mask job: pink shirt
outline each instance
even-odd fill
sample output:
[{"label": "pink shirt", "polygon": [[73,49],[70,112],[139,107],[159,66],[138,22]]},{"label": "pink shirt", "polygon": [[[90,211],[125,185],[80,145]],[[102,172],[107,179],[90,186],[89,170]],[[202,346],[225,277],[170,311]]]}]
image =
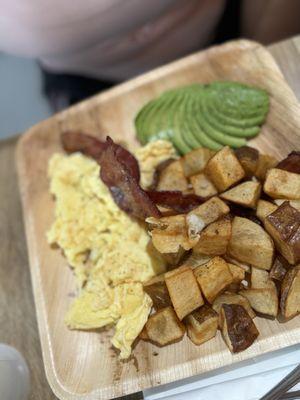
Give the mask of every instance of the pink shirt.
[{"label": "pink shirt", "polygon": [[0,50],[15,54],[38,58],[46,69],[57,72],[66,72],[117,80],[125,79],[203,47],[211,37],[216,24],[224,8],[224,0],[0,0]]}]

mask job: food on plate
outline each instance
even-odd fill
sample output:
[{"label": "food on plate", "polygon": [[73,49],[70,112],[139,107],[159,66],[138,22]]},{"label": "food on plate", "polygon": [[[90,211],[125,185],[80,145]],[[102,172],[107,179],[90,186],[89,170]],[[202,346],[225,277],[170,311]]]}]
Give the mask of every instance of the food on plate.
[{"label": "food on plate", "polygon": [[258,313],[272,317],[276,317],[278,313],[278,297],[276,287],[272,288],[250,289],[240,291],[239,294],[245,297],[249,302],[252,308]]},{"label": "food on plate", "polygon": [[[282,205],[284,202],[289,201],[289,204],[293,207],[299,211],[300,211],[300,200],[296,200],[282,199],[274,199],[275,204],[278,206]],[[275,210],[276,209],[272,210],[275,211]]]},{"label": "food on plate", "polygon": [[207,163],[214,153],[214,151],[204,147],[200,147],[190,152],[189,152],[183,156],[180,160],[182,164],[184,173],[187,178],[190,178],[203,171]]},{"label": "food on plate", "polygon": [[212,197],[218,193],[216,188],[209,178],[203,173],[199,173],[199,174],[191,176],[190,179],[191,184],[196,195],[200,196],[203,198],[208,198]]},{"label": "food on plate", "polygon": [[261,190],[261,185],[259,182],[248,181],[241,183],[234,187],[226,191],[219,196],[224,200],[238,204],[245,207],[249,207],[254,209],[256,208],[256,204],[260,196]]},{"label": "food on plate", "polygon": [[160,281],[152,282],[154,283],[149,282],[145,284],[144,285],[144,290],[150,297],[152,301],[154,309],[157,310],[167,307],[172,305],[169,293],[163,276],[162,275],[162,279]]},{"label": "food on plate", "polygon": [[260,180],[264,180],[266,176],[266,174],[269,170],[269,169],[274,167],[276,166],[278,162],[276,158],[270,155],[266,154],[259,154],[258,164],[254,176]]},{"label": "food on plate", "polygon": [[207,305],[204,305],[198,309],[194,311],[185,318],[185,322],[188,336],[192,342],[196,345],[200,345],[205,342],[211,339],[216,336],[218,325],[218,315],[212,308]]},{"label": "food on plate", "polygon": [[282,282],[281,291],[280,307],[282,315],[286,319],[290,319],[299,314],[300,310],[300,264],[288,270]]},{"label": "food on plate", "polygon": [[286,261],[284,261],[282,257],[277,256],[275,259],[275,260],[270,271],[270,278],[276,280],[274,281],[279,281],[281,282],[284,278],[290,266]]},{"label": "food on plate", "polygon": [[263,224],[264,224],[265,220],[266,217],[273,212],[278,208],[276,204],[270,202],[265,200],[259,199],[257,205],[256,211],[256,215]]},{"label": "food on plate", "polygon": [[[236,293],[231,293],[233,292],[226,291],[217,297],[214,301],[212,305],[212,307],[218,315],[220,315],[222,306],[224,304],[238,304],[244,307],[245,309],[248,313],[251,318],[255,318],[256,315],[251,306],[248,300],[244,297]],[[220,319],[219,322],[221,322]]]},{"label": "food on plate", "polygon": [[276,168],[282,169],[287,171],[295,173],[300,174],[300,151],[292,151],[287,157],[281,161],[276,165]]},{"label": "food on plate", "polygon": [[281,169],[275,168],[271,168],[267,173],[264,185],[264,192],[274,199],[283,199],[296,200],[300,199],[300,174],[286,171]]},{"label": "food on plate", "polygon": [[258,166],[259,158],[259,154],[258,150],[249,146],[243,146],[235,150],[235,154],[237,157],[244,170],[247,177],[251,177],[254,176]]},{"label": "food on plate", "polygon": [[185,193],[188,189],[188,182],[186,178],[184,173],[182,164],[179,159],[172,162],[161,171],[156,189],[159,191],[172,190],[177,190]]}]

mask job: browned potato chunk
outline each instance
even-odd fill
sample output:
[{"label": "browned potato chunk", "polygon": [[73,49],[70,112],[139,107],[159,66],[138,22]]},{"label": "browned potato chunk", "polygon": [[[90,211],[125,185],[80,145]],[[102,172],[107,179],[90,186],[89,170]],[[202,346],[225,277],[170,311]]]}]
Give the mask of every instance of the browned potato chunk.
[{"label": "browned potato chunk", "polygon": [[233,283],[239,283],[243,280],[245,279],[245,269],[237,265],[230,263],[227,262],[228,266],[233,278]]},{"label": "browned potato chunk", "polygon": [[280,199],[275,199],[274,201],[277,206],[278,206],[282,205],[285,201],[289,201],[290,205],[299,211],[300,211],[300,200],[296,200]]},{"label": "browned potato chunk", "polygon": [[205,264],[198,267],[194,271],[195,275],[202,291],[204,295],[208,302],[212,304],[215,299],[219,294],[225,290],[227,286],[233,282],[233,278],[231,274],[228,266],[226,262],[222,258],[217,256],[212,259]]},{"label": "browned potato chunk", "polygon": [[217,197],[213,197],[191,211],[187,214],[186,219],[186,223],[188,230],[188,236],[190,240],[197,240],[201,231],[208,225],[213,222],[228,214],[230,210],[226,203]]},{"label": "browned potato chunk", "polygon": [[171,300],[177,315],[180,320],[181,320],[187,315],[199,307],[204,304],[204,302],[198,285],[192,269],[184,266],[183,268],[179,268],[176,270],[171,271],[165,274],[165,279]]},{"label": "browned potato chunk", "polygon": [[139,337],[141,340],[145,340],[145,341],[149,340],[149,337],[145,326],[141,332],[140,331]]},{"label": "browned potato chunk", "polygon": [[216,255],[222,255],[226,253],[228,244],[231,236],[231,220],[228,218],[223,218],[207,226],[202,232],[199,240],[197,244],[193,248],[193,252],[196,253],[215,256]]},{"label": "browned potato chunk", "polygon": [[239,294],[245,297],[249,302],[251,306],[256,312],[273,317],[276,317],[278,313],[278,297],[275,285],[273,288],[249,289],[240,291]]},{"label": "browned potato chunk", "polygon": [[267,231],[271,236],[275,242],[277,248],[290,264],[296,264],[300,259],[300,212],[294,208],[290,206],[289,202],[284,202],[278,209],[265,218],[265,227]]},{"label": "browned potato chunk", "polygon": [[251,273],[251,288],[254,289],[263,289],[267,288],[268,289],[272,289],[276,288],[275,284],[270,277],[268,271],[253,267],[252,266]]},{"label": "browned potato chunk", "polygon": [[172,305],[172,304],[167,287],[164,280],[160,282],[158,282],[150,284],[144,284],[144,290],[151,298],[153,303],[153,307],[157,310],[167,307]]},{"label": "browned potato chunk", "polygon": [[205,255],[203,254],[199,254],[193,251],[192,250],[192,254],[185,260],[184,265],[188,266],[193,269],[208,262],[212,257],[212,256]]},{"label": "browned potato chunk", "polygon": [[208,162],[205,169],[205,172],[210,179],[218,190],[222,192],[226,190],[241,180],[245,175],[245,173],[233,150],[226,146],[217,152]]},{"label": "browned potato chunk", "polygon": [[195,175],[190,178],[190,181],[193,187],[194,192],[195,194],[204,198],[208,198],[213,196],[217,194],[218,193],[215,187],[211,181],[207,178],[205,174],[201,173],[196,175]]},{"label": "browned potato chunk", "polygon": [[257,204],[256,215],[260,220],[263,224],[265,222],[265,218],[270,214],[275,211],[278,207],[274,204],[268,201],[263,200],[259,199]]},{"label": "browned potato chunk", "polygon": [[181,158],[181,161],[183,168],[184,173],[186,177],[190,177],[191,176],[199,173],[203,171],[208,161],[212,156],[214,152],[206,148],[201,147],[199,148],[194,150],[184,155],[185,156]]},{"label": "browned potato chunk", "polygon": [[176,160],[163,169],[160,174],[159,181],[157,185],[157,191],[168,190],[178,190],[184,192],[188,189],[188,182],[184,174],[183,168],[180,160]]},{"label": "browned potato chunk", "polygon": [[248,146],[243,146],[235,150],[235,154],[237,157],[245,172],[247,177],[250,177],[254,175],[257,169],[259,157],[259,153],[258,150]]},{"label": "browned potato chunk", "polygon": [[284,278],[287,272],[287,268],[288,269],[286,266],[279,257],[276,257],[276,258],[270,271],[270,278],[274,279],[281,282]]},{"label": "browned potato chunk", "polygon": [[224,258],[228,264],[230,263],[235,265],[243,269],[245,272],[250,273],[251,269],[250,265],[246,263],[239,261],[233,257],[232,257],[227,254],[226,254]]},{"label": "browned potato chunk", "polygon": [[288,199],[295,200],[300,199],[300,174],[298,174],[279,169],[273,168],[268,171],[264,185],[264,191],[271,197],[275,199]]},{"label": "browned potato chunk", "polygon": [[259,268],[269,270],[272,266],[274,251],[274,246],[272,240],[262,227],[246,218],[235,217],[232,224],[232,233],[228,248],[228,254],[233,257],[242,262],[245,262]]},{"label": "browned potato chunk", "polygon": [[164,346],[178,341],[182,339],[185,333],[185,327],[183,323],[181,323],[172,307],[167,307],[158,311],[154,314],[150,316],[145,326],[148,337],[152,342],[159,346]]},{"label": "browned potato chunk", "polygon": [[300,265],[298,265],[288,271],[285,276],[282,283],[281,290],[281,295],[280,306],[282,315],[286,319],[290,319],[300,313]]},{"label": "browned potato chunk", "polygon": [[259,334],[259,333],[253,321],[245,309],[241,305],[235,304],[223,304],[221,309],[222,331],[222,335],[224,340],[231,352],[236,353],[246,349],[247,348],[252,345],[252,344]]},{"label": "browned potato chunk", "polygon": [[218,315],[213,309],[206,305],[205,305],[200,308],[194,311],[185,318],[185,322],[187,330],[187,334],[190,339],[195,345],[199,345],[211,339],[216,335],[218,324]]},{"label": "browned potato chunk", "polygon": [[248,300],[244,297],[238,294],[229,292],[225,292],[216,298],[212,306],[215,311],[219,314],[220,314],[222,305],[225,304],[238,304],[244,307],[245,309],[248,313],[251,318],[255,318],[256,314],[255,313],[252,309]]},{"label": "browned potato chunk", "polygon": [[240,184],[236,186],[221,194],[220,197],[225,200],[238,204],[242,206],[251,208],[255,208],[261,192],[261,183],[252,181],[248,181]]},{"label": "browned potato chunk", "polygon": [[271,168],[273,168],[277,163],[277,161],[275,157],[268,155],[260,154],[259,157],[257,168],[255,172],[255,175],[258,179],[262,181],[265,179],[267,171]]}]

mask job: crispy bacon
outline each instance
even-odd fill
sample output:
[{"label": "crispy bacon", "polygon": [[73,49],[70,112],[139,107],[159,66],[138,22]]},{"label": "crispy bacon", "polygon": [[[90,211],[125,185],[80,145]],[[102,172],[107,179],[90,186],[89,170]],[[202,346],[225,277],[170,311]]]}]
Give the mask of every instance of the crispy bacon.
[{"label": "crispy bacon", "polygon": [[156,204],[169,208],[170,208],[178,213],[186,213],[190,211],[205,201],[203,198],[194,194],[188,194],[184,195],[181,191],[146,191],[152,201]]},{"label": "crispy bacon", "polygon": [[100,172],[100,176],[102,180],[108,187],[114,200],[119,207],[127,213],[143,220],[150,216],[158,218],[162,216],[157,207],[144,190],[140,186],[132,168],[132,154],[119,145],[115,144],[111,138],[107,136],[106,146],[101,155],[99,162],[101,167]]},{"label": "crispy bacon", "polygon": [[287,171],[300,174],[300,151],[292,151],[286,158],[279,162],[276,168],[282,169]]}]

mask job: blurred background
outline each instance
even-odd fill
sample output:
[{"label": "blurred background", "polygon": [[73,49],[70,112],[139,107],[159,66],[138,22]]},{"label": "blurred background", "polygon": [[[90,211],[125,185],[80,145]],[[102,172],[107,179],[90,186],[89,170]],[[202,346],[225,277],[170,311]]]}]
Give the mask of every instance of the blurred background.
[{"label": "blurred background", "polygon": [[300,33],[300,0],[118,0],[42,0],[0,0],[1,11],[0,20],[0,139],[19,133],[41,120],[100,91],[161,65],[212,45],[237,38],[248,38],[267,45]]}]

